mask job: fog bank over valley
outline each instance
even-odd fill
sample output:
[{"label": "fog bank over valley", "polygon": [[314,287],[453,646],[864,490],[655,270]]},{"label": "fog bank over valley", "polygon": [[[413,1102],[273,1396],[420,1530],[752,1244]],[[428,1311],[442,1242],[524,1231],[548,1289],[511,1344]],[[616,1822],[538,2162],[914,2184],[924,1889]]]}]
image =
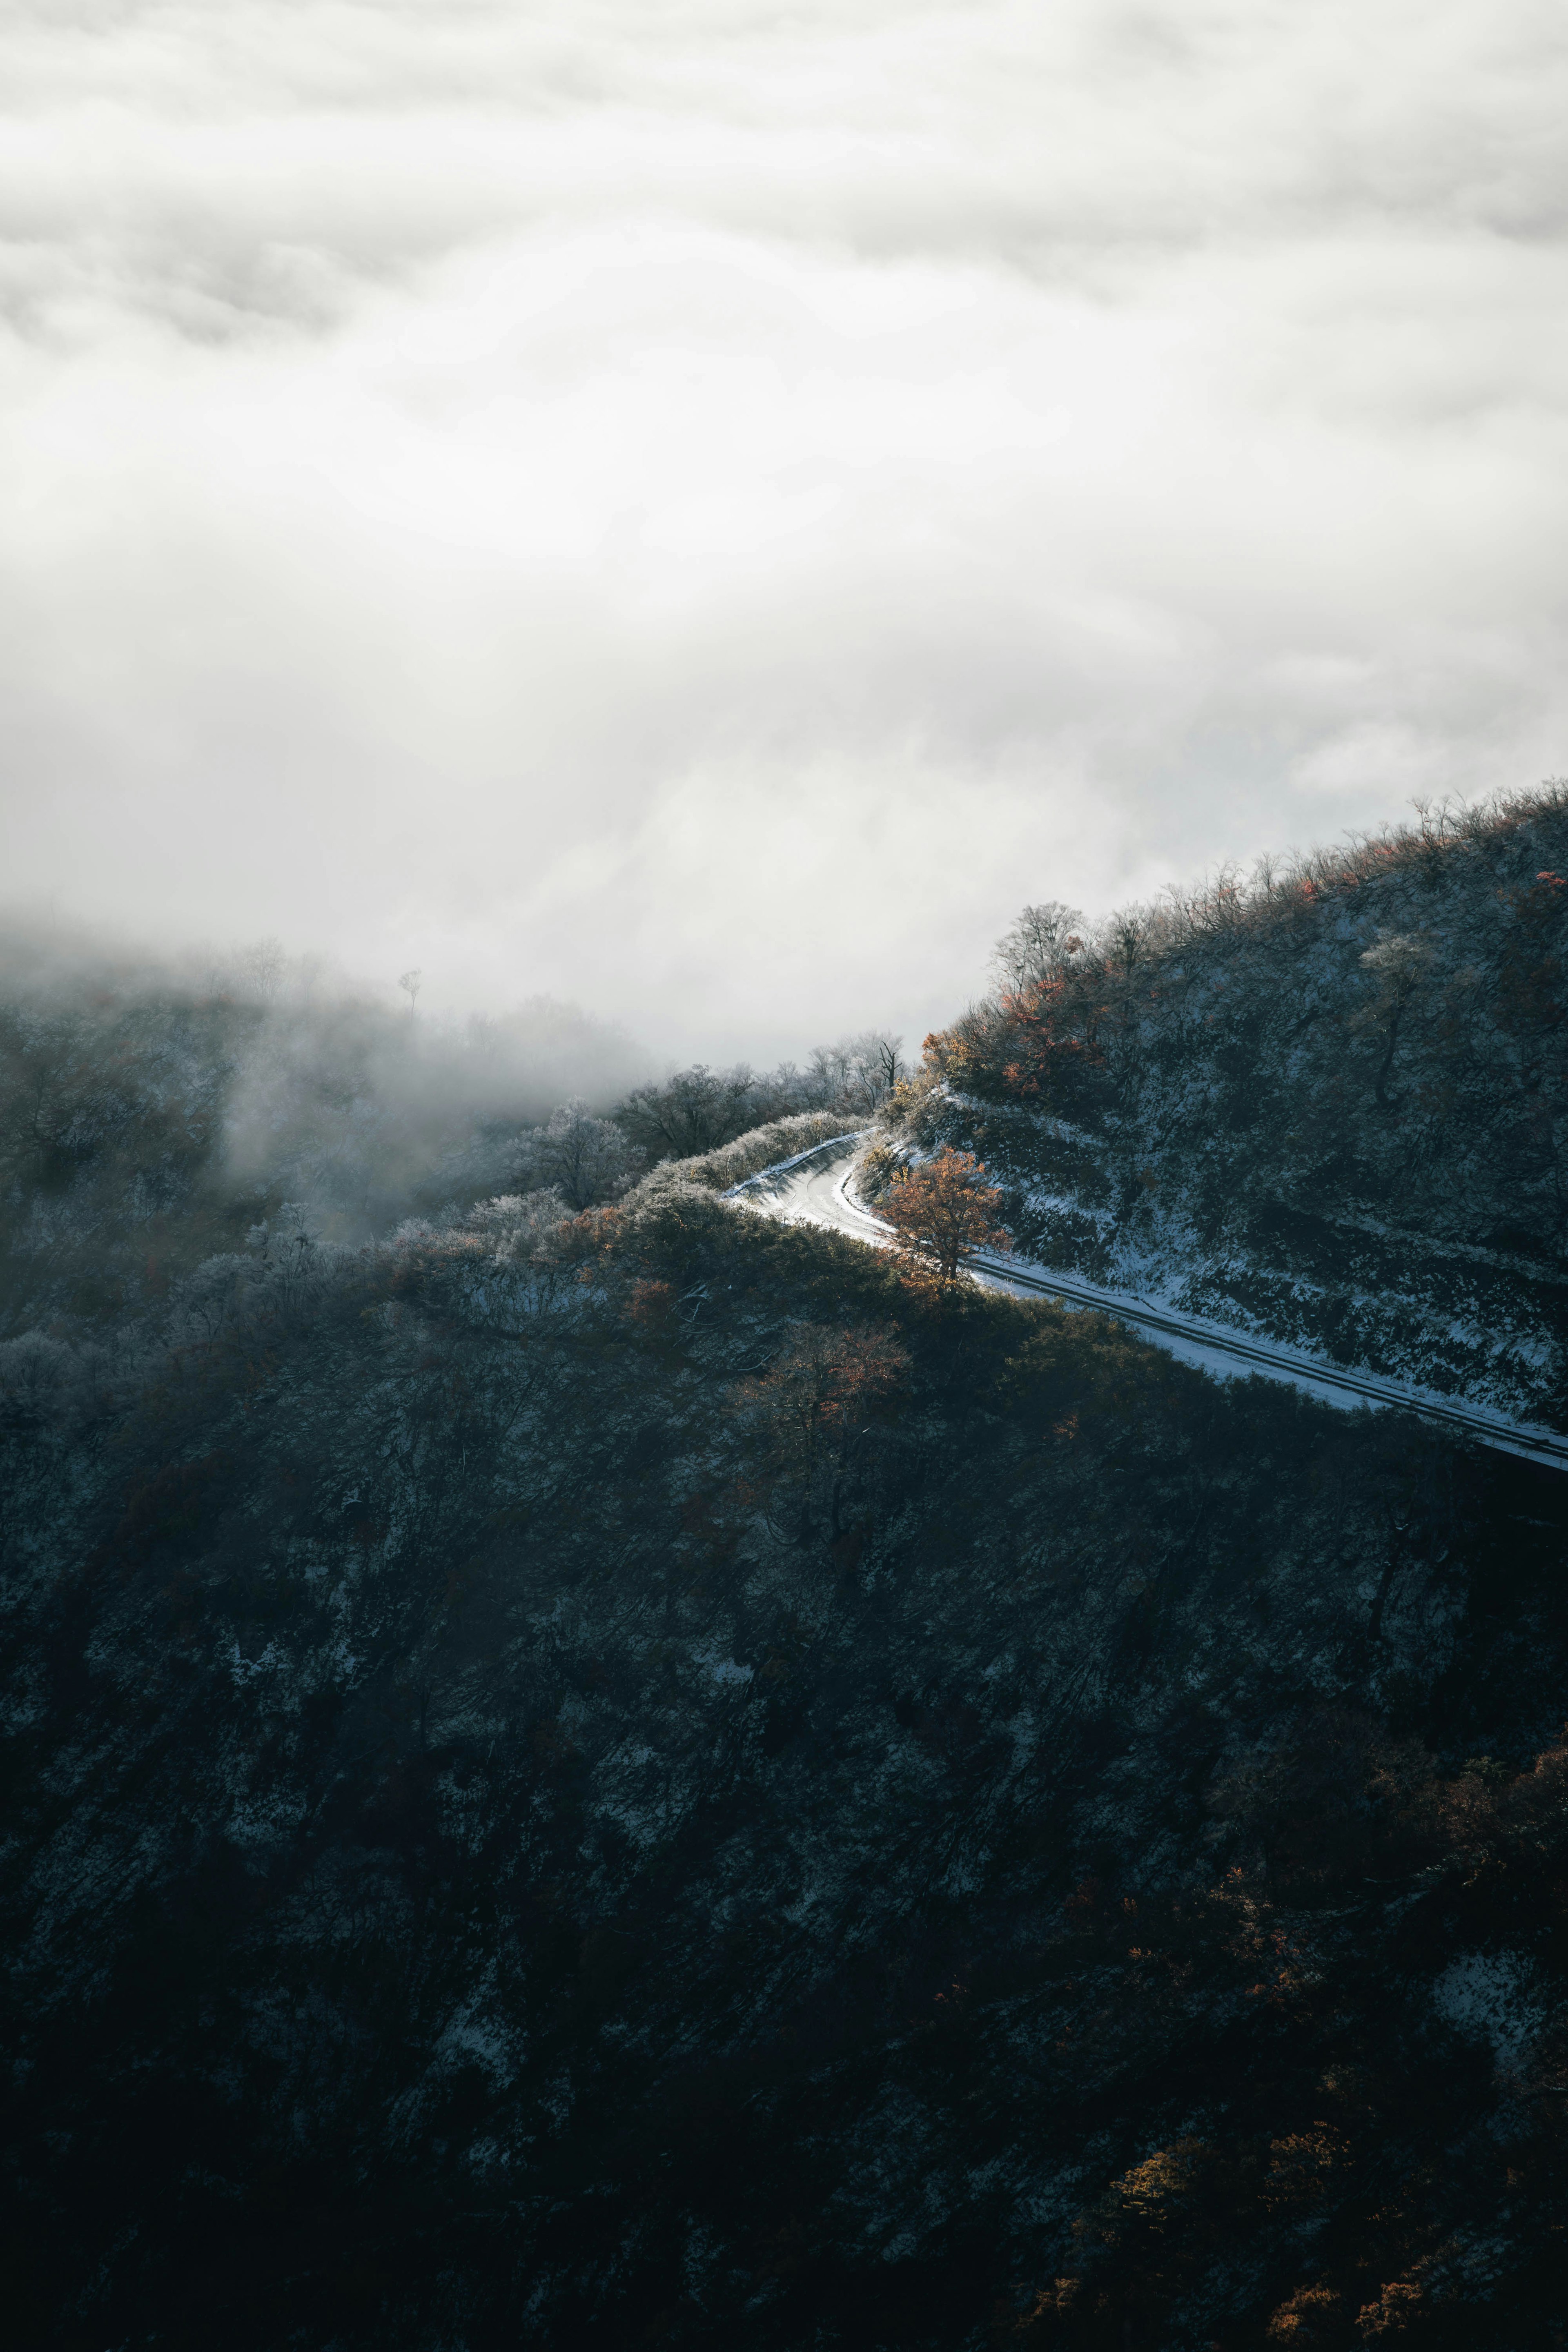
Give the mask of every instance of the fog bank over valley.
[{"label": "fog bank over valley", "polygon": [[8,719],[2,858],[12,892],[163,940],[270,935],[374,974],[422,966],[433,1015],[543,993],[618,1013],[676,1057],[795,1054],[859,1005],[916,1034],[951,1016],[1021,898],[1107,908],[1215,861],[1400,815],[1411,794],[1523,787],[1563,766],[1563,36],[1537,5],[1098,7],[659,8],[388,10],[143,5],[14,12],[0,37],[9,128],[0,162],[0,693]]}]

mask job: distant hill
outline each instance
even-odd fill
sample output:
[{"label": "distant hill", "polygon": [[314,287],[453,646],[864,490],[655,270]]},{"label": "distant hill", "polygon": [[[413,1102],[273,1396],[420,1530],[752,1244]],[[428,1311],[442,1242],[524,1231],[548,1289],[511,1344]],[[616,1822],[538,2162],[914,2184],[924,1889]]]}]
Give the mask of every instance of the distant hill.
[{"label": "distant hill", "polygon": [[893,1106],[895,1150],[954,1144],[977,1150],[1005,1191],[1016,1243],[1031,1255],[1328,1355],[1563,1425],[1568,1395],[1568,787],[1557,785],[1475,810],[1425,814],[1419,825],[1179,894],[1089,929],[1064,908],[1031,908],[1002,947],[1003,986],[928,1045],[923,1069]]}]

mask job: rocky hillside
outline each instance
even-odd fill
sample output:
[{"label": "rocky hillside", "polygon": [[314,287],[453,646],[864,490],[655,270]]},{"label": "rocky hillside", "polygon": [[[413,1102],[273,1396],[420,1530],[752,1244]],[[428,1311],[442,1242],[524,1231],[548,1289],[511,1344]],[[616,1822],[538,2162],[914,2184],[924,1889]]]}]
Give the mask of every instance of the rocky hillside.
[{"label": "rocky hillside", "polygon": [[922,1076],[900,1096],[897,1150],[951,1143],[977,1150],[1007,1194],[1008,1219],[1020,1248],[1051,1264],[1215,1318],[1561,1427],[1568,1412],[1568,787],[1549,787],[1524,799],[1424,817],[1419,827],[1210,885],[1089,929],[1063,908],[1032,908],[1003,947],[1004,987],[929,1045]]},{"label": "rocky hillside", "polygon": [[[1274,1385],[1217,1386],[1098,1320],[992,1297],[906,1290],[875,1253],[730,1208],[689,1176],[659,1175],[616,1208],[567,1220],[535,1196],[358,1250],[265,1241],[180,1279],[115,1346],[32,1334],[0,1347],[5,2315],[15,2342],[68,2347],[812,2347],[1426,2346],[1545,2351],[1562,2304],[1568,2059],[1568,1624],[1562,1596],[1567,1481],[1385,1416],[1342,1415]],[[1328,1023],[1341,921],[1300,906],[1279,938],[1318,940]],[[1384,1092],[1405,1109],[1421,1010],[1402,1029]],[[1544,1179],[1497,1178],[1531,1234]],[[1492,1231],[1473,1244],[1512,1266],[1539,1261]],[[1112,1112],[1073,1127],[1090,1168]]]}]

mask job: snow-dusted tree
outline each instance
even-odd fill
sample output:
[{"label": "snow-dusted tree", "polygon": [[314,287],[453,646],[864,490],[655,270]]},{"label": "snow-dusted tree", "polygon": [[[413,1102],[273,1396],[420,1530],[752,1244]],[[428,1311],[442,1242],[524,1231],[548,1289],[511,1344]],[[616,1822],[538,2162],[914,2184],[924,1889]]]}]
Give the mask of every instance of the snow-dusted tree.
[{"label": "snow-dusted tree", "polygon": [[571,1208],[579,1211],[612,1197],[624,1184],[638,1157],[616,1122],[593,1116],[580,1097],[559,1106],[543,1126],[531,1130],[523,1139],[519,1160],[534,1185],[555,1188]]},{"label": "snow-dusted tree", "polygon": [[762,1074],[742,1064],[720,1071],[700,1064],[677,1073],[662,1084],[639,1087],[616,1108],[615,1120],[649,1160],[700,1156],[769,1121],[808,1110],[834,1110],[850,1118],[869,1117],[902,1074],[901,1036],[879,1030],[870,1030],[812,1051],[804,1070],[790,1061]]},{"label": "snow-dusted tree", "polygon": [[830,1046],[815,1048],[801,1083],[802,1099],[808,1107],[826,1108],[840,1106],[850,1111],[869,1114],[889,1092],[901,1072],[901,1036],[870,1029]]},{"label": "snow-dusted tree", "polygon": [[497,1257],[507,1263],[522,1263],[546,1255],[551,1239],[569,1214],[565,1203],[553,1187],[518,1195],[500,1196],[476,1204],[466,1220],[467,1226],[492,1245]]}]

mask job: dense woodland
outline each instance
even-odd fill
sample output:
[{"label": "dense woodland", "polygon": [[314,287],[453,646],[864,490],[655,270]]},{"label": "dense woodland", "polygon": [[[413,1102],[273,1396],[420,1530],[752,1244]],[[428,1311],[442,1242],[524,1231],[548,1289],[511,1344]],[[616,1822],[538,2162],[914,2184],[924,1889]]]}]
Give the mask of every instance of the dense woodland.
[{"label": "dense woodland", "polygon": [[[315,1035],[321,1008],[124,978],[96,1004],[79,977],[11,987],[5,1339],[0,1339],[0,1864],[5,2310],[16,2341],[61,2347],[485,2352],[496,2347],[1273,2352],[1279,2346],[1552,2352],[1568,2316],[1568,1479],[1396,1415],[1333,1412],[1279,1384],[1212,1381],[1100,1318],[1006,1299],[720,1197],[745,1174],[879,1117],[890,1160],[984,1128],[1111,1154],[1134,1051],[1116,1017],[1083,1029],[1084,1094],[1041,1108],[1068,1029],[1026,1057],[1029,1005],[1068,1001],[1090,951],[1064,931],[899,1085],[894,1040],[859,1039],[808,1073],[687,1073],[491,1088],[388,1078],[471,1050],[405,1013],[354,1015],[375,1043],[352,1088],[288,1079],[257,1122],[254,1038]],[[1347,1095],[1351,1157],[1409,1095],[1427,1010],[1353,1028],[1332,974],[1375,1008],[1393,986],[1290,883],[1278,969],[1321,974],[1322,1008],[1374,1108]],[[1526,827],[1563,822],[1552,803],[1433,849],[1435,907],[1473,856],[1507,944]],[[1465,1244],[1542,1283],[1552,1273],[1548,1173],[1483,1174],[1518,1224]],[[1447,1252],[1457,1230],[1412,1187],[1384,1214]],[[1205,1014],[1191,1013],[1195,1087],[1212,1085]],[[691,1156],[689,1108],[730,1129]],[[1408,896],[1422,870],[1405,845],[1385,861]],[[53,1074],[22,1118],[36,1039]]]},{"label": "dense woodland", "polygon": [[929,1043],[922,1074],[900,1097],[908,1143],[973,1148],[1005,1188],[1009,1227],[1031,1254],[1119,1287],[1162,1294],[1185,1308],[1563,1427],[1568,1411],[1568,786],[1470,808],[1425,811],[1418,825],[1211,883],[1091,927],[1057,903],[1028,908],[998,950],[998,991]]}]

